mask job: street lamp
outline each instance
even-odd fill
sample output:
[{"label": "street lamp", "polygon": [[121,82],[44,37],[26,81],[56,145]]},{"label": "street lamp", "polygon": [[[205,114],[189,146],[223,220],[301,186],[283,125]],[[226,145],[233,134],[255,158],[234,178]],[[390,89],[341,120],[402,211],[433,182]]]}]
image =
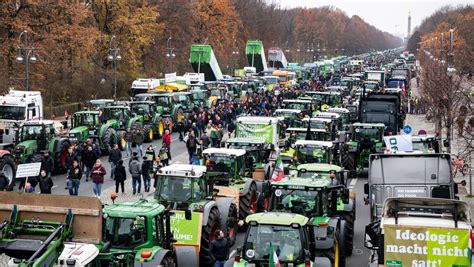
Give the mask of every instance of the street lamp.
[{"label": "street lamp", "polygon": [[171,45],[172,36],[167,39],[166,51],[167,50],[166,56],[169,61],[168,68],[168,72],[171,72],[172,70],[172,61],[175,57],[176,56],[174,50],[174,49]]},{"label": "street lamp", "polygon": [[114,92],[113,96],[114,100],[116,99],[116,95],[117,81],[116,77],[117,67],[117,61],[120,61],[122,58],[120,54],[120,50],[118,47],[118,42],[116,41],[116,37],[117,36],[113,35],[109,43],[108,56],[107,58],[110,63],[111,61],[113,65],[114,79],[114,85],[113,83]]},{"label": "street lamp", "polygon": [[[233,54],[235,58],[236,57],[238,58],[239,54],[239,52],[237,48],[235,46],[232,52],[232,56]],[[237,63],[238,59],[236,62],[233,66],[233,70],[232,70],[235,74],[235,64],[237,64],[239,63]],[[235,44],[235,39],[234,42]]]},{"label": "street lamp", "polygon": [[23,40],[23,46],[17,48],[17,52],[16,61],[20,64],[25,64],[25,88],[28,92],[29,90],[29,62],[34,63],[38,60],[37,59],[35,55],[35,48],[33,47],[29,47],[29,36],[27,31],[22,31],[19,37],[20,44],[22,41],[22,37],[24,37]]}]

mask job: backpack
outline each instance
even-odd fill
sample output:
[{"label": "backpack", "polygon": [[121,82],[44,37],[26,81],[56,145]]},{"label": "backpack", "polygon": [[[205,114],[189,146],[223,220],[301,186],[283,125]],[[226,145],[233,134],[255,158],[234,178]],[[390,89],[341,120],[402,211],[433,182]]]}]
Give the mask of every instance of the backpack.
[{"label": "backpack", "polygon": [[137,161],[139,160],[132,160],[130,163],[130,165],[129,170],[132,175],[140,175],[141,173],[141,167],[139,162]]}]

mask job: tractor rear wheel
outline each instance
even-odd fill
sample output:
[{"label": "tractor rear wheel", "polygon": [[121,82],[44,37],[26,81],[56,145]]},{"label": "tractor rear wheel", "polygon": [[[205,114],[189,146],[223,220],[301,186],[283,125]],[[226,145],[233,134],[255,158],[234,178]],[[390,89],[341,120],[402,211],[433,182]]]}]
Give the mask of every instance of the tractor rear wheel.
[{"label": "tractor rear wheel", "polygon": [[217,207],[215,207],[210,210],[208,219],[207,223],[204,227],[203,225],[201,240],[200,256],[199,258],[200,262],[200,266],[212,266],[214,263],[211,256],[210,251],[210,247],[211,243],[214,239],[214,234],[216,230],[220,229],[220,213]]},{"label": "tractor rear wheel", "polygon": [[228,218],[227,223],[227,237],[229,244],[230,247],[234,245],[236,240],[237,233],[238,215],[238,211],[236,205],[232,203],[229,208]]},{"label": "tractor rear wheel", "polygon": [[356,175],[356,161],[355,154],[353,153],[344,153],[341,158],[342,160],[342,166],[343,166],[345,170],[349,170],[350,172],[350,177],[355,177]]},{"label": "tractor rear wheel", "polygon": [[62,174],[67,172],[66,162],[66,158],[68,153],[68,150],[71,145],[69,142],[70,141],[64,141],[61,145],[61,146],[60,150],[55,153],[54,158],[55,165],[54,170],[55,173],[59,173]]},{"label": "tractor rear wheel", "polygon": [[[345,227],[346,227],[345,232],[345,236],[346,246],[345,244],[346,251],[346,255],[350,256],[353,252],[353,245],[354,231],[355,215],[355,211],[354,209],[349,212],[343,214],[342,218],[345,223]],[[355,202],[354,205],[355,207]]]},{"label": "tractor rear wheel", "polygon": [[0,169],[4,174],[7,180],[6,186],[10,185],[9,184],[14,182],[15,172],[16,168],[15,167],[15,163],[12,156],[8,155],[3,155],[5,156],[0,157]]},{"label": "tractor rear wheel", "polygon": [[157,139],[162,137],[163,136],[165,131],[165,127],[164,120],[161,118],[159,118],[157,122],[157,129],[158,131],[156,135]]},{"label": "tractor rear wheel", "polygon": [[337,235],[337,243],[338,249],[337,247],[338,253],[338,266],[336,267],[345,267],[346,265],[346,242],[345,238],[347,234],[346,233],[347,226],[345,221],[341,220],[339,232]]},{"label": "tractor rear wheel", "polygon": [[175,265],[175,263],[174,258],[168,255],[164,257],[159,266],[168,267],[174,267]]},{"label": "tractor rear wheel", "polygon": [[149,124],[145,125],[144,126],[143,128],[144,142],[149,143],[153,141],[154,137],[154,133],[152,128],[151,125],[147,125]]},{"label": "tractor rear wheel", "polygon": [[255,183],[252,183],[248,191],[245,195],[240,196],[239,203],[239,218],[244,221],[246,217],[257,212],[257,188]]},{"label": "tractor rear wheel", "polygon": [[112,151],[114,144],[117,144],[117,136],[115,130],[112,128],[107,128],[106,130],[102,142],[103,140],[103,147],[104,145],[103,153],[107,154],[107,155]]},{"label": "tractor rear wheel", "polygon": [[117,132],[117,140],[119,147],[119,148],[121,151],[125,151],[126,147],[126,138],[125,140],[126,131],[120,130],[118,131]]}]

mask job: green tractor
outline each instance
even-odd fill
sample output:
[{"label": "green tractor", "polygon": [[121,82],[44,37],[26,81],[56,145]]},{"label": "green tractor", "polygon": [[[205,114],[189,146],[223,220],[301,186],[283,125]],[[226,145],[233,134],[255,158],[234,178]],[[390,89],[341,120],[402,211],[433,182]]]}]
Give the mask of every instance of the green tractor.
[{"label": "green tractor", "polygon": [[267,199],[265,196],[265,191],[268,191],[268,182],[263,179],[254,179],[250,178],[253,171],[253,158],[246,155],[246,150],[240,149],[216,148],[209,148],[203,151],[203,162],[207,168],[207,175],[209,179],[213,179],[214,187],[218,189],[222,192],[226,191],[238,195],[239,213],[240,219],[244,219],[249,215],[258,212],[261,207],[265,208]]},{"label": "green tractor", "polygon": [[54,121],[28,121],[23,124],[20,129],[19,143],[14,147],[13,154],[14,160],[16,164],[39,162],[43,161],[43,152],[47,150],[54,161],[54,171],[57,173],[64,173],[67,171],[65,162],[69,147],[71,146],[71,142],[70,138],[63,136],[57,136]]},{"label": "green tractor", "polygon": [[[117,267],[126,266],[162,266],[166,267],[183,266],[197,266],[198,262],[198,256],[193,246],[179,246],[173,247],[174,240],[172,229],[172,220],[169,216],[176,216],[162,205],[153,200],[149,201],[142,199],[135,202],[127,202],[110,205],[103,208],[103,232],[101,241],[97,246],[100,252],[90,266],[94,267],[107,266]],[[189,218],[183,218],[183,222],[189,222]],[[180,234],[175,232],[175,236]]]},{"label": "green tractor", "polygon": [[101,124],[101,111],[78,111],[72,117],[72,128],[69,133],[69,138],[72,142],[77,144],[82,142],[86,142],[88,138],[97,144],[103,154],[108,154],[113,148],[114,144],[118,144],[118,137],[115,129],[118,128],[118,123],[116,120],[104,121]]},{"label": "green tractor", "polygon": [[154,139],[162,136],[160,133],[160,127],[163,127],[162,131],[164,134],[164,127],[165,123],[163,119],[160,114],[156,112],[155,107],[155,103],[152,101],[130,101],[131,118],[126,125],[133,130],[134,130],[140,127],[144,136],[144,142],[148,143],[153,141]]},{"label": "green tractor", "polygon": [[229,260],[225,263],[224,267],[239,267],[252,266],[261,267],[274,265],[274,262],[278,260],[282,266],[295,266],[299,267],[314,266],[332,267],[331,261],[325,256],[316,256],[315,241],[318,236],[316,231],[319,227],[315,222],[302,215],[283,212],[266,212],[264,213],[259,213],[248,216],[245,221],[248,227],[243,246],[232,252]]},{"label": "green tractor", "polygon": [[270,210],[275,211],[296,213],[309,217],[313,223],[314,227],[313,231],[315,236],[315,255],[329,255],[333,266],[345,266],[345,256],[352,254],[353,248],[354,223],[355,217],[355,200],[350,198],[350,194],[348,189],[341,185],[335,185],[332,179],[324,177],[313,176],[312,178],[307,178],[288,176],[281,180],[272,183],[271,187]]},{"label": "green tractor", "polygon": [[199,107],[208,109],[212,107],[212,101],[209,100],[210,96],[210,91],[206,89],[199,86],[192,86],[192,88],[190,91],[191,95],[192,93],[193,105],[195,107]]},{"label": "green tractor", "polygon": [[385,125],[381,123],[353,123],[349,135],[349,139],[342,147],[341,162],[345,169],[351,171],[351,176],[355,175],[364,168],[368,167],[369,157],[370,154],[383,153],[383,134],[385,129]]},{"label": "green tractor", "polygon": [[271,155],[274,150],[273,145],[266,142],[265,138],[261,137],[230,137],[225,143],[226,147],[232,149],[241,149],[246,150],[247,157],[252,157],[253,166],[251,167],[254,172],[256,168],[263,167],[269,159]]},{"label": "green tractor", "polygon": [[[139,94],[135,96],[135,99],[139,101],[149,101],[153,102],[151,111],[157,116],[155,128],[155,133],[157,138],[162,137],[165,130],[173,131],[173,127],[176,127],[178,123],[184,122],[185,116],[184,108],[181,102],[191,103],[191,93],[179,93],[157,92],[149,93]],[[178,94],[175,98],[174,94]],[[182,99],[179,102],[178,99]]]},{"label": "green tractor", "polygon": [[334,147],[332,142],[326,141],[301,140],[300,140],[295,142],[295,155],[294,159],[296,164],[315,163],[333,163],[335,159],[334,154],[335,152]]},{"label": "green tractor", "polygon": [[110,105],[103,108],[103,122],[107,125],[115,130],[118,141],[119,148],[122,150],[125,150],[126,145],[125,136],[127,127],[128,128],[131,118],[131,113],[129,107],[126,105]]},{"label": "green tractor", "polygon": [[207,177],[206,172],[206,167],[202,166],[179,164],[175,164],[158,169],[155,177],[157,184],[157,189],[155,193],[155,198],[164,205],[172,208],[174,214],[171,218],[171,228],[175,234],[176,244],[178,247],[183,245],[192,246],[200,253],[200,266],[211,266],[213,262],[210,252],[211,242],[215,239],[214,234],[217,229],[221,229],[229,241],[230,245],[233,245],[236,239],[238,220],[238,204],[234,203],[239,199],[238,191],[234,192],[229,190],[225,191],[214,185],[214,180]]}]

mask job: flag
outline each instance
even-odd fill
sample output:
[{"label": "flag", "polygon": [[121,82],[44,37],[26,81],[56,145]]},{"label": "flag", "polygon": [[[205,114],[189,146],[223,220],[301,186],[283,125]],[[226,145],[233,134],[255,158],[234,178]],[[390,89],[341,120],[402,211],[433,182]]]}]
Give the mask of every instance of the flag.
[{"label": "flag", "polygon": [[271,180],[271,182],[274,182],[282,180],[284,177],[284,168],[283,163],[281,159],[280,155],[279,155],[275,164],[275,168],[274,168]]},{"label": "flag", "polygon": [[281,267],[281,265],[278,256],[271,243],[270,242],[269,255],[269,267]]},{"label": "flag", "polygon": [[405,98],[406,96],[406,92],[404,83],[402,83],[402,88],[401,86],[402,93],[404,96]]}]

